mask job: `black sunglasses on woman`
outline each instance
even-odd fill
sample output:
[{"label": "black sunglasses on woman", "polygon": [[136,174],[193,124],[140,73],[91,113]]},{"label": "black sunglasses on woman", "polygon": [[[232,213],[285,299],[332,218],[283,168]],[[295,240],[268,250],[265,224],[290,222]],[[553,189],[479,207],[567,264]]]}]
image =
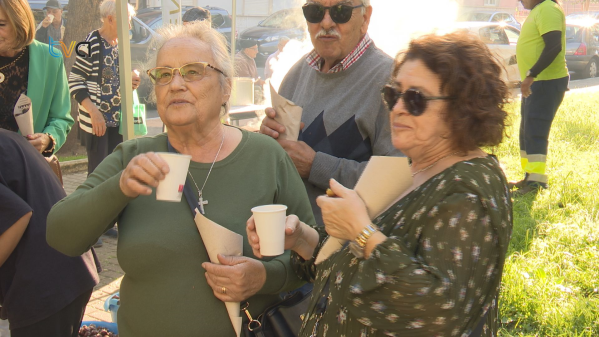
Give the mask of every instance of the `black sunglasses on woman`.
[{"label": "black sunglasses on woman", "polygon": [[423,114],[427,106],[427,101],[436,100],[452,99],[452,96],[432,96],[428,97],[423,95],[418,89],[408,89],[403,92],[399,91],[392,85],[388,84],[383,87],[382,92],[383,99],[387,105],[390,112],[397,103],[400,98],[403,98],[404,104],[409,113],[414,116],[419,116]]}]

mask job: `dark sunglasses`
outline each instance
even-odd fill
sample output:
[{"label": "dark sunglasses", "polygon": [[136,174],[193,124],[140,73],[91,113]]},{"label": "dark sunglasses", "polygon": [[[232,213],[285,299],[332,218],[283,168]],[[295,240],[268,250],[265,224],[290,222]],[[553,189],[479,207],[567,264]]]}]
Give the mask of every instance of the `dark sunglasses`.
[{"label": "dark sunglasses", "polygon": [[323,19],[325,15],[325,11],[329,9],[329,14],[332,20],[336,23],[341,24],[346,23],[350,20],[352,16],[353,10],[357,8],[364,7],[363,4],[355,6],[348,5],[344,4],[339,4],[334,6],[326,7],[320,4],[312,3],[308,3],[304,5],[303,4],[302,9],[305,17],[308,22],[313,23],[320,23]]},{"label": "dark sunglasses", "polygon": [[158,85],[168,85],[173,79],[175,70],[178,70],[182,77],[187,82],[192,82],[201,80],[205,75],[207,68],[211,68],[224,75],[223,71],[213,66],[206,62],[193,62],[185,65],[179,68],[163,67],[158,67],[148,70],[147,73],[152,83]]},{"label": "dark sunglasses", "polygon": [[426,97],[418,89],[408,89],[402,93],[391,85],[385,85],[382,90],[382,96],[390,111],[392,111],[394,106],[396,105],[399,98],[403,98],[404,105],[409,113],[414,116],[419,116],[423,114],[427,106],[427,101],[436,100],[453,99],[449,96],[436,96]]}]

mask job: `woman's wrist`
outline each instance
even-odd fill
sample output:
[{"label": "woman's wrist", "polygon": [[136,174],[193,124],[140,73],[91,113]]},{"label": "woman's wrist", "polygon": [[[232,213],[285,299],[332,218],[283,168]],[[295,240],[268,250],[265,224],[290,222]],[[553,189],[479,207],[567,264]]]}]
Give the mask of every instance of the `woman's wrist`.
[{"label": "woman's wrist", "polygon": [[302,222],[300,222],[302,233],[301,237],[298,240],[292,250],[302,257],[305,260],[310,260],[313,256],[315,250],[318,245],[319,241],[319,236],[317,231],[313,228],[309,226]]}]

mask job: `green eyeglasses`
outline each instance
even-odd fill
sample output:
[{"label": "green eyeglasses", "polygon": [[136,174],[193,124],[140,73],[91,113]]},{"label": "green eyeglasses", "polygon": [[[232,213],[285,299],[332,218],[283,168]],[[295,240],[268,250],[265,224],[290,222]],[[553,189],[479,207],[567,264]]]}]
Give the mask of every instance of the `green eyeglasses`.
[{"label": "green eyeglasses", "polygon": [[156,85],[168,85],[173,79],[175,70],[178,70],[183,79],[187,82],[192,82],[201,80],[204,76],[208,67],[224,75],[224,72],[206,62],[193,62],[195,63],[190,63],[178,68],[164,67],[156,67],[146,71],[152,83]]}]

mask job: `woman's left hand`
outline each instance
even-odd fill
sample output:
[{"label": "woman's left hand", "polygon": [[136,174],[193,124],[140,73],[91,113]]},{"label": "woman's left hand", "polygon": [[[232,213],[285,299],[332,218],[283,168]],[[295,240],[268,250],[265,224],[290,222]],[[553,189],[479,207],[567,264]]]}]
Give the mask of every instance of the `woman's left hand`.
[{"label": "woman's left hand", "polygon": [[135,70],[133,70],[132,73],[132,89],[135,90],[138,88],[141,82],[141,79],[139,75],[139,71]]},{"label": "woman's left hand", "polygon": [[354,240],[367,225],[371,223],[365,204],[358,194],[353,190],[346,188],[335,180],[331,178],[330,183],[330,187],[337,197],[320,196],[316,199],[317,205],[321,208],[323,220],[327,233],[331,236],[341,239]]},{"label": "woman's left hand", "polygon": [[266,271],[264,266],[260,261],[250,258],[242,256],[224,256],[219,254],[218,257],[220,264],[206,262],[201,265],[206,271],[205,275],[208,283],[213,290],[215,297],[224,302],[239,302],[247,299],[255,294],[262,288],[266,281]]},{"label": "woman's left hand", "polygon": [[38,152],[42,153],[47,148],[51,141],[49,136],[47,134],[41,133],[34,133],[36,134],[26,136],[27,140],[29,141],[31,145],[35,147]]}]

